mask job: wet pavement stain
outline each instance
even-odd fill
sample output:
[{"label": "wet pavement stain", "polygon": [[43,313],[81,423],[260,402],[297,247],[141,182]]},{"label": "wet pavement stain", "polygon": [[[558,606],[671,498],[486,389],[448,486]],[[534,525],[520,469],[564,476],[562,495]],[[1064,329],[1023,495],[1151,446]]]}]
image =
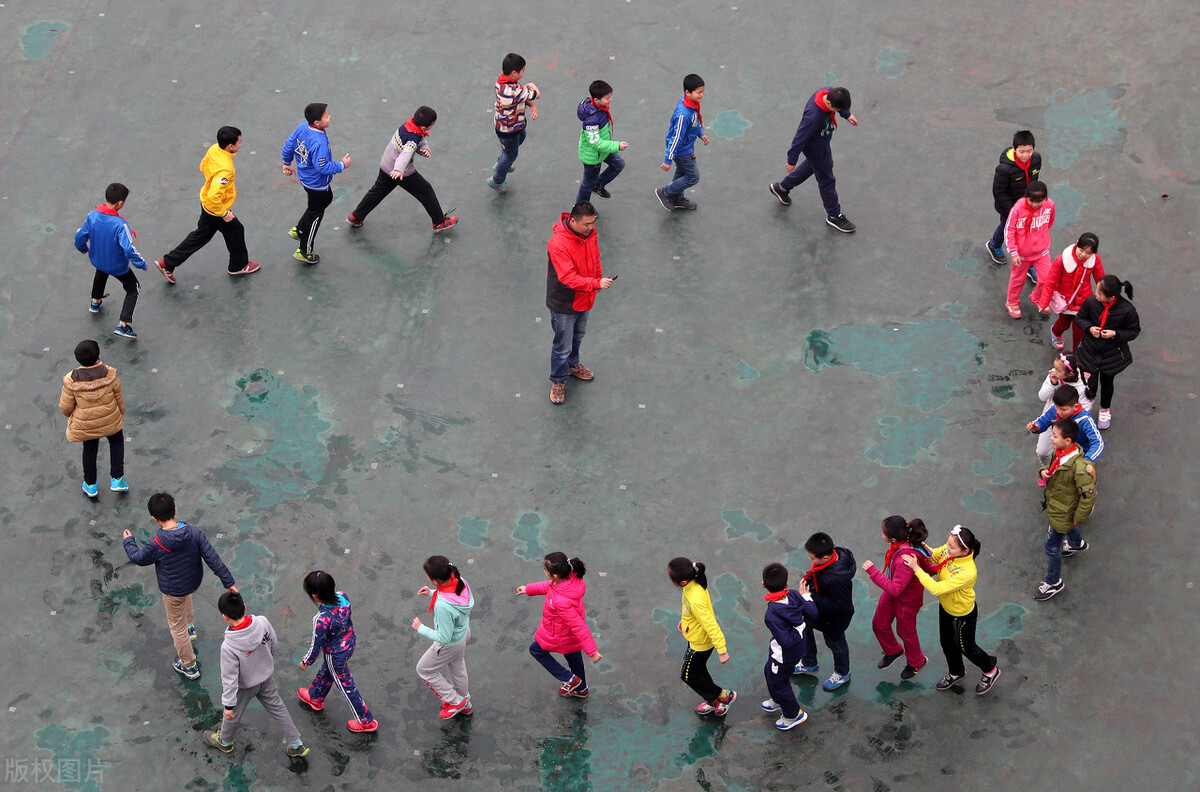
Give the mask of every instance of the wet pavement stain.
[{"label": "wet pavement stain", "polygon": [[920,453],[927,452],[943,435],[948,422],[937,416],[920,416],[904,419],[897,416],[885,416],[878,421],[884,427],[881,433],[885,441],[868,448],[863,452],[865,457],[886,467],[909,467],[916,464]]},{"label": "wet pavement stain", "polygon": [[760,541],[767,539],[773,534],[771,528],[765,524],[751,520],[744,509],[736,510],[723,510],[720,515],[726,526],[725,535],[730,538],[736,538],[751,535]]},{"label": "wet pavement stain", "polygon": [[946,263],[946,269],[956,274],[966,277],[979,277],[982,267],[982,263],[979,259],[971,258],[956,258]]},{"label": "wet pavement stain", "polygon": [[743,361],[736,365],[735,370],[739,380],[750,381],[759,379],[760,375],[760,370]]},{"label": "wet pavement stain", "polygon": [[989,461],[973,460],[971,464],[972,473],[981,477],[991,477],[999,474],[1006,470],[1014,461],[1020,457],[1020,453],[1002,441],[994,438],[989,438],[984,445],[984,451],[989,457]]},{"label": "wet pavement stain", "polygon": [[1113,103],[1125,94],[1126,88],[1122,86],[1110,86],[1073,95],[1059,88],[1048,99],[1048,104],[1039,107],[1005,108],[996,110],[996,120],[1047,130],[1046,134],[1040,135],[1038,147],[1049,167],[1066,169],[1071,166],[1082,152],[1109,145],[1119,151],[1123,149],[1129,122],[1120,116]]},{"label": "wet pavement stain", "polygon": [[25,30],[21,37],[24,59],[39,60],[43,58],[59,34],[65,32],[70,29],[70,24],[63,22],[40,21]]},{"label": "wet pavement stain", "polygon": [[[1056,227],[1075,224],[1081,222],[1081,212],[1087,201],[1085,195],[1067,184],[1056,184],[1050,186],[1050,194],[1055,204],[1055,223]],[[1061,249],[1056,251],[1052,249],[1052,258],[1060,253]]]},{"label": "wet pavement stain", "polygon": [[903,74],[907,65],[908,51],[894,49],[889,47],[881,49],[877,56],[877,72],[890,79],[895,79]]},{"label": "wet pavement stain", "polygon": [[711,129],[716,136],[723,139],[733,139],[742,136],[753,124],[741,117],[740,112],[736,110],[727,110],[719,113],[712,124]]},{"label": "wet pavement stain", "polygon": [[475,518],[463,517],[458,522],[458,539],[462,545],[473,548],[483,548],[490,521]]},{"label": "wet pavement stain", "polygon": [[51,753],[52,757],[49,768],[42,764],[49,773],[44,779],[73,792],[102,792],[105,767],[110,762],[97,755],[111,733],[101,725],[79,730],[70,729],[52,722],[35,733],[35,746]]},{"label": "wet pavement stain", "polygon": [[134,583],[127,586],[112,588],[97,600],[97,606],[104,613],[113,614],[125,607],[131,609],[133,618],[140,617],[145,609],[153,605],[156,601],[155,597],[146,593],[141,583]]},{"label": "wet pavement stain", "polygon": [[513,548],[514,554],[530,561],[542,559],[546,552],[539,543],[540,534],[543,521],[542,517],[535,513],[525,513],[519,518],[517,526],[512,534],[512,538],[526,546],[522,549]]},{"label": "wet pavement stain", "polygon": [[998,513],[999,509],[998,503],[992,493],[987,490],[977,488],[965,493],[962,497],[962,503],[963,507],[972,512],[983,514],[994,514]]},{"label": "wet pavement stain", "polygon": [[232,555],[225,556],[228,560],[227,565],[234,577],[239,583],[239,588],[250,608],[256,611],[265,610],[271,607],[274,601],[273,597],[276,565],[274,553],[258,542],[249,539],[245,539],[237,543]]}]

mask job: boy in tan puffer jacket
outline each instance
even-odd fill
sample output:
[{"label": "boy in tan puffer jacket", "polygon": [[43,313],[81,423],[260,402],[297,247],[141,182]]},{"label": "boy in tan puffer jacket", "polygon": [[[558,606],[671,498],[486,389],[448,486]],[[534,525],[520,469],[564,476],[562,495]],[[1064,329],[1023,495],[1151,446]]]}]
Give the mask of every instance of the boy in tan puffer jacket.
[{"label": "boy in tan puffer jacket", "polygon": [[88,339],[79,343],[75,349],[75,357],[81,366],[63,377],[63,385],[59,408],[68,419],[66,434],[68,442],[83,442],[82,462],[84,474],[83,491],[90,499],[98,496],[97,473],[97,460],[100,438],[108,438],[111,461],[111,491],[126,492],[130,488],[124,478],[124,451],[123,418],[126,410],[119,378],[115,369],[104,365],[100,360],[99,346],[94,340]]}]

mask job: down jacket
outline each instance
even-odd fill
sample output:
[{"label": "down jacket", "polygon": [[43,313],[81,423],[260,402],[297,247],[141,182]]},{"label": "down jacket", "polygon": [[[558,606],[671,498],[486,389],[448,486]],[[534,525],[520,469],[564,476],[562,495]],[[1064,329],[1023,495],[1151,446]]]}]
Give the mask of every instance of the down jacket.
[{"label": "down jacket", "polygon": [[1010,147],[1001,153],[994,175],[992,192],[996,211],[1006,217],[1018,200],[1024,197],[1029,182],[1039,180],[1041,169],[1041,156],[1039,152],[1034,151],[1026,168],[1022,168],[1015,156],[1014,149]]},{"label": "down jacket", "polygon": [[525,585],[525,593],[529,596],[545,595],[542,618],[535,635],[535,640],[544,650],[564,654],[581,650],[587,656],[595,655],[598,650],[592,634],[585,621],[586,614],[583,599],[587,587],[585,582],[572,572],[567,579],[557,583],[545,580]]},{"label": "down jacket", "polygon": [[69,442],[76,442],[107,437],[123,430],[123,417],[126,410],[120,383],[116,370],[103,364],[78,368],[63,377],[63,384],[59,407],[61,412],[68,418],[66,437]]},{"label": "down jacket", "polygon": [[1076,314],[1075,323],[1084,334],[1076,352],[1079,363],[1085,371],[1116,374],[1124,370],[1133,361],[1128,343],[1137,338],[1141,331],[1139,316],[1133,304],[1123,297],[1118,296],[1108,312],[1103,328],[1115,331],[1116,335],[1112,338],[1094,338],[1088,330],[1099,323],[1105,308],[1094,295],[1086,299]]},{"label": "down jacket", "polygon": [[134,537],[130,536],[123,540],[124,549],[132,562],[140,566],[154,565],[160,592],[165,595],[179,597],[187,596],[198,589],[203,579],[202,559],[227,589],[235,585],[234,578],[204,534],[199,528],[180,521],[175,528],[167,529],[160,528],[147,544],[139,548]]}]

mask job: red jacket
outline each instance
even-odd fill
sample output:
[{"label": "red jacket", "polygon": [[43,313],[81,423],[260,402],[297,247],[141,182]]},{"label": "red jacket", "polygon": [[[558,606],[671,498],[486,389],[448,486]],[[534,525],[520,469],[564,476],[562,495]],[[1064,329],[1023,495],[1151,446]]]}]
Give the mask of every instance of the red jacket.
[{"label": "red jacket", "polygon": [[927,560],[917,551],[905,542],[897,548],[891,562],[890,569],[882,570],[874,566],[868,571],[872,581],[883,590],[884,595],[894,598],[901,603],[917,609],[921,608],[925,589],[914,573],[902,560],[903,556],[912,555],[920,561]]},{"label": "red jacket", "polygon": [[546,580],[525,585],[525,593],[529,596],[545,595],[542,620],[535,634],[535,640],[546,651],[564,654],[580,650],[588,656],[595,655],[598,650],[592,635],[586,624],[583,598],[586,592],[586,583],[572,572],[566,580],[556,583]]},{"label": "red jacket", "polygon": [[1021,198],[1014,205],[1006,222],[1004,237],[1007,250],[1023,259],[1036,259],[1050,254],[1050,231],[1055,221],[1055,206],[1053,200],[1048,198],[1037,210],[1031,209],[1026,198]]},{"label": "red jacket", "polygon": [[602,270],[597,238],[599,233],[594,230],[586,237],[581,237],[568,226],[569,213],[563,212],[559,222],[554,227],[548,246],[547,283],[546,307],[556,313],[581,313],[591,309],[595,301],[595,292],[599,289]]},{"label": "red jacket", "polygon": [[1074,256],[1076,246],[1072,244],[1065,249],[1061,255],[1054,259],[1047,280],[1047,287],[1042,291],[1046,303],[1038,307],[1045,308],[1049,305],[1051,294],[1056,292],[1069,301],[1067,313],[1077,313],[1084,300],[1093,295],[1092,282],[1099,282],[1106,274],[1098,254],[1093,254],[1081,264]]}]

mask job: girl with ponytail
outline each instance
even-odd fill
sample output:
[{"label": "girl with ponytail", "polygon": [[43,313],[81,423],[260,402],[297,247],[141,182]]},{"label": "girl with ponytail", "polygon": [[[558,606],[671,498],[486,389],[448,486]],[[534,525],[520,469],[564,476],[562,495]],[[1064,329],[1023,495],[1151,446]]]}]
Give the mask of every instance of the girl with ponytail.
[{"label": "girl with ponytail", "polygon": [[441,701],[440,718],[449,719],[459,714],[470,715],[473,711],[468,686],[468,677],[465,661],[466,645],[470,638],[469,615],[474,603],[472,592],[457,568],[446,557],[434,555],[428,558],[423,566],[430,585],[421,587],[416,594],[431,597],[429,610],[433,615],[433,628],[423,625],[420,618],[414,618],[411,625],[419,634],[434,641],[418,662],[416,669],[422,679]]},{"label": "girl with ponytail", "polygon": [[[564,697],[587,698],[589,694],[582,656],[585,652],[594,664],[603,659],[585,620],[586,613],[583,601],[587,588],[583,578],[587,569],[580,558],[568,558],[563,552],[554,552],[545,556],[543,567],[547,579],[517,587],[517,595],[544,596],[542,618],[529,649],[531,655],[553,676],[562,683],[558,694]],[[563,654],[569,667],[564,667],[552,656],[552,652]]]},{"label": "girl with ponytail", "polygon": [[[882,589],[871,626],[884,654],[877,667],[886,670],[903,654],[906,659],[906,664],[900,675],[902,680],[909,680],[916,676],[928,661],[921,648],[916,623],[917,615],[923,604],[924,588],[911,569],[902,562],[904,558],[911,556],[918,562],[930,560],[930,553],[924,544],[928,534],[922,519],[907,521],[899,515],[893,515],[882,520],[881,535],[889,544],[883,569],[879,569],[869,560],[863,562],[862,568],[876,585]],[[897,634],[904,647],[897,640]]]},{"label": "girl with ponytail", "polygon": [[1092,398],[1098,397],[1100,408],[1096,425],[1101,429],[1107,429],[1111,423],[1110,407],[1114,391],[1114,378],[1133,361],[1128,344],[1140,335],[1140,321],[1137,310],[1129,300],[1133,297],[1133,288],[1130,282],[1121,280],[1114,275],[1108,274],[1098,282],[1096,295],[1085,300],[1075,318],[1076,325],[1083,334],[1083,338],[1076,352],[1081,368],[1090,374],[1087,386],[1087,397]]},{"label": "girl with ponytail", "polygon": [[681,670],[681,679],[703,699],[695,709],[697,714],[724,716],[738,695],[735,691],[718,687],[707,670],[707,663],[714,650],[718,653],[720,663],[725,664],[729,658],[723,633],[715,617],[707,587],[708,583],[704,564],[679,556],[668,563],[668,574],[671,581],[682,590],[682,614],[678,628],[689,643]]}]

